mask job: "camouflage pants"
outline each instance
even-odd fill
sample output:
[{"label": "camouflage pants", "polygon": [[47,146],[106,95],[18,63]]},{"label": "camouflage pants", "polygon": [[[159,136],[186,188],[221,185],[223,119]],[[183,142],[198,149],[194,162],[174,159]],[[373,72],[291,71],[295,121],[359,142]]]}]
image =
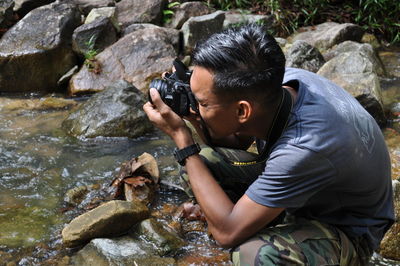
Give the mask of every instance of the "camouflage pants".
[{"label": "camouflage pants", "polygon": [[[254,236],[231,251],[232,262],[236,265],[351,265],[366,265],[372,253],[363,239],[350,239],[340,230],[336,227],[313,220],[286,215],[286,217],[280,216]],[[244,194],[248,187],[264,169],[264,164],[260,164],[248,166],[233,166],[226,162],[214,151],[208,147],[204,147],[200,154],[213,175],[234,203]],[[228,157],[239,161],[254,158],[255,154],[240,150],[220,149],[219,151],[225,153]],[[193,197],[187,175],[182,167],[181,174],[184,189],[189,196]]]}]

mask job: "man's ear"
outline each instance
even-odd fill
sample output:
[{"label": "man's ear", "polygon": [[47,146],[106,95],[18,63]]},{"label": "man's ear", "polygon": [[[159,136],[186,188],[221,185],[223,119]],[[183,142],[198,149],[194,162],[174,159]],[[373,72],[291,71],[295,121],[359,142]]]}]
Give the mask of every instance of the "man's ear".
[{"label": "man's ear", "polygon": [[244,123],[249,120],[249,119],[252,114],[253,110],[253,108],[250,102],[243,100],[242,100],[237,103],[237,116],[238,120],[240,123]]}]

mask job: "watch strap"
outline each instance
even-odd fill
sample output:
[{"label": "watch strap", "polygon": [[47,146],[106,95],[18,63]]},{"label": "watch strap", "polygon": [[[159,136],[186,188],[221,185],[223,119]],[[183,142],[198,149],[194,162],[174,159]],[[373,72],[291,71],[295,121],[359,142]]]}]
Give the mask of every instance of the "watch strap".
[{"label": "watch strap", "polygon": [[186,159],[190,156],[197,154],[201,151],[201,149],[198,143],[197,143],[190,145],[182,149],[179,149],[175,148],[173,153],[175,158],[180,165],[184,166],[186,162]]}]

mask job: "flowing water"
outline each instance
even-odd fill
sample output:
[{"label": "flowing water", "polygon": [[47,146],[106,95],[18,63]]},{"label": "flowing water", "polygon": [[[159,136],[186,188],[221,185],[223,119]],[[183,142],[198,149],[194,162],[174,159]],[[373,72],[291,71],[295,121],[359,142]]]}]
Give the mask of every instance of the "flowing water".
[{"label": "flowing water", "polygon": [[[173,143],[159,132],[135,140],[124,138],[99,138],[91,140],[81,140],[66,135],[60,128],[61,123],[74,104],[69,101],[51,105],[45,103],[52,99],[41,95],[30,94],[28,95],[0,95],[0,266],[10,261],[22,265],[53,264],[65,255],[70,255],[75,251],[62,248],[60,232],[65,225],[72,218],[63,211],[65,207],[64,196],[68,189],[84,185],[107,184],[111,181],[121,163],[146,151],[158,159],[162,177],[176,175],[175,167],[171,167]],[[393,169],[393,178],[400,178],[400,78],[382,79],[384,103],[386,107],[391,107],[394,111],[384,132],[391,154]],[[214,262],[220,260],[227,261],[226,252],[211,245],[207,245],[208,239],[203,235],[197,235],[188,240],[187,252],[197,253],[199,263],[209,257],[215,257]],[[184,200],[184,196],[177,191],[162,186],[159,199],[158,207],[167,204],[177,205]],[[393,265],[395,262],[376,259],[374,264]],[[191,260],[195,265],[197,260]]]}]

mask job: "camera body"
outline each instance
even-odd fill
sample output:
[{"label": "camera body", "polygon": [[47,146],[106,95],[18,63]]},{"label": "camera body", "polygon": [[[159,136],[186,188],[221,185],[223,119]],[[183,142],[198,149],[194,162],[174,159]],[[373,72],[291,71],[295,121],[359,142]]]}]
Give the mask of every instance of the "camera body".
[{"label": "camera body", "polygon": [[[174,112],[180,116],[187,116],[190,112],[190,106],[193,110],[197,111],[197,103],[194,97],[190,88],[190,78],[192,73],[182,62],[177,59],[175,59],[173,63],[176,71],[172,74],[166,73],[163,79],[153,79],[148,87],[157,89],[164,103],[168,105]],[[152,104],[152,101],[150,95],[149,96],[149,100]]]}]

